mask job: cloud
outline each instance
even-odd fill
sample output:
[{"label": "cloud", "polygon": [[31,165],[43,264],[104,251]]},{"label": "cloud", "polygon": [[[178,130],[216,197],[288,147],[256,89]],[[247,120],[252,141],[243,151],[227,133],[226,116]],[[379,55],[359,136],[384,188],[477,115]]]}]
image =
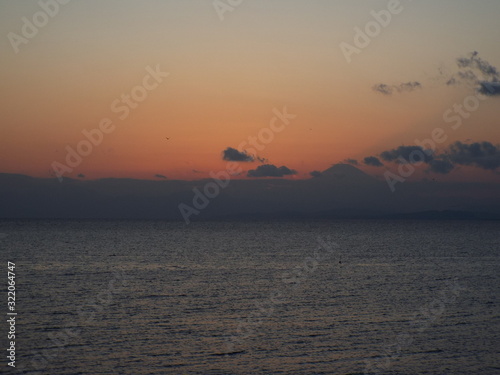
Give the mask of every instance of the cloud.
[{"label": "cloud", "polygon": [[346,159],[345,158],[344,162],[355,166],[359,165],[358,161],[355,159],[348,159],[350,158]]},{"label": "cloud", "polygon": [[155,174],[154,178],[155,177],[156,178],[163,179],[167,179],[167,177],[161,174]]},{"label": "cloud", "polygon": [[309,174],[313,177],[318,178],[316,177],[320,177],[322,176],[322,172],[318,171],[315,170],[315,171],[310,172]]},{"label": "cloud", "polygon": [[449,79],[446,83],[446,85],[451,86],[466,83],[469,85],[476,85],[480,80],[478,76],[471,70],[467,70],[463,71],[459,71]]},{"label": "cloud", "polygon": [[242,162],[254,162],[255,158],[251,155],[247,154],[246,150],[241,152],[236,149],[229,147],[223,151],[223,160],[229,161]]},{"label": "cloud", "polygon": [[[455,59],[455,73],[451,74],[446,72],[449,70],[442,67],[438,70],[438,75],[440,79],[444,79],[444,83],[448,86],[452,86],[465,85],[473,89],[478,93],[489,96],[500,96],[500,73],[498,69],[487,61],[481,58],[476,50],[465,56]],[[422,83],[415,81],[406,82],[394,85],[390,85],[383,83],[376,84],[371,88],[377,92],[389,96],[395,93],[411,92],[415,90],[423,87]]]},{"label": "cloud", "polygon": [[475,51],[466,56],[457,58],[456,63],[459,71],[453,75],[447,80],[446,84],[450,86],[464,84],[474,87],[478,93],[489,96],[500,96],[500,74],[498,69],[485,60],[479,57],[479,53]]},{"label": "cloud", "polygon": [[462,81],[476,82],[478,79],[477,75],[472,71],[470,70],[466,70],[468,71],[459,71],[457,74],[459,79],[464,80]]},{"label": "cloud", "polygon": [[405,91],[410,92],[420,88],[422,88],[422,86],[420,82],[418,82],[414,81],[414,82],[401,83],[398,87],[397,85],[396,88],[399,92],[403,92]]},{"label": "cloud", "polygon": [[198,174],[202,174],[205,172],[196,169],[192,169],[192,172]]},{"label": "cloud", "polygon": [[[454,167],[448,160],[436,160],[432,150],[426,149],[426,150],[419,146],[406,146],[402,145],[395,149],[382,152],[380,155],[384,161],[395,162],[401,164],[414,164],[423,162],[429,165],[428,172],[432,172],[446,174],[450,172]],[[365,165],[379,166],[383,165],[377,157],[368,157],[364,159]]]},{"label": "cloud", "polygon": [[77,175],[77,177],[82,179],[85,178],[85,175],[80,173],[80,174]]},{"label": "cloud", "polygon": [[447,174],[451,172],[454,168],[454,165],[447,160],[434,159],[429,162],[429,169],[426,171],[431,172],[443,174]]},{"label": "cloud", "polygon": [[462,165],[473,166],[488,170],[495,170],[500,167],[500,146],[496,146],[488,142],[478,142],[470,144],[466,144],[459,141],[451,145],[447,151],[446,154],[450,161],[456,164]]},{"label": "cloud", "polygon": [[372,87],[373,90],[383,94],[386,95],[392,95],[393,91],[393,89],[392,87],[385,84],[377,84]]},{"label": "cloud", "polygon": [[369,157],[364,158],[364,163],[367,165],[372,166],[379,167],[383,166],[383,164],[377,157],[371,156]]},{"label": "cloud", "polygon": [[294,175],[298,172],[285,166],[277,167],[274,165],[269,164],[265,164],[257,167],[256,169],[247,171],[247,177],[283,177],[289,175]]},{"label": "cloud", "polygon": [[500,96],[500,82],[486,82],[484,81],[479,83],[480,87],[478,88],[478,92],[481,94],[488,96]]},{"label": "cloud", "polygon": [[479,53],[475,51],[471,53],[470,52],[469,57],[462,57],[457,59],[457,64],[459,68],[467,68],[474,69],[478,71],[485,77],[497,80],[500,78],[500,75],[496,67],[492,66],[489,62],[478,57]]},{"label": "cloud", "polygon": [[396,149],[382,152],[380,155],[383,160],[386,161],[391,162],[408,163],[412,164],[422,162],[428,163],[433,159],[432,150],[425,150],[419,146],[400,146]]},{"label": "cloud", "polygon": [[[484,141],[482,142],[468,143],[456,142],[449,146],[446,150],[439,154],[419,146],[401,146],[391,150],[383,151],[380,155],[381,159],[388,162],[393,162],[401,164],[409,164],[426,163],[430,167],[425,171],[442,174],[449,174],[455,167],[455,165],[462,165],[471,166],[493,171],[500,168],[500,145],[496,146],[489,142]],[[379,167],[383,165],[379,158],[372,156],[364,158],[363,162],[366,165]]]},{"label": "cloud", "polygon": [[446,83],[446,85],[451,86],[459,84],[459,81],[454,77],[450,78]]},{"label": "cloud", "polygon": [[381,93],[385,95],[391,95],[395,92],[401,93],[404,92],[410,92],[422,88],[422,83],[415,81],[411,82],[401,83],[397,85],[389,85],[381,83],[373,86],[372,89],[377,92]]}]

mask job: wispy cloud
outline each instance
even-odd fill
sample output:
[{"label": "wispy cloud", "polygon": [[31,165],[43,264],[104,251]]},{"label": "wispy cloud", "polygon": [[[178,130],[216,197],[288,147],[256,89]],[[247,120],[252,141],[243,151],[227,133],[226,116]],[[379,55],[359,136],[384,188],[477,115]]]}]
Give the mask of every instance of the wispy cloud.
[{"label": "wispy cloud", "polygon": [[391,95],[396,92],[399,93],[406,92],[410,92],[422,88],[422,83],[415,81],[411,82],[407,82],[394,85],[390,85],[382,83],[376,84],[371,88],[375,91],[381,93],[385,95]]},{"label": "wispy cloud", "polygon": [[[441,80],[448,86],[452,86],[465,85],[470,87],[478,93],[489,96],[500,96],[500,74],[498,69],[487,61],[480,57],[478,52],[474,51],[465,56],[458,57],[455,62],[454,73],[450,74],[448,68],[441,68],[437,73]],[[381,83],[376,84],[371,88],[376,92],[389,96],[396,93],[411,92],[423,88],[423,84],[418,81],[409,81],[411,82],[389,85],[391,84]]]},{"label": "wispy cloud", "polygon": [[485,78],[489,78],[497,81],[500,77],[499,73],[496,67],[493,66],[488,62],[479,57],[479,52],[475,51],[470,53],[468,57],[461,57],[457,59],[457,64],[459,68],[467,68],[474,69],[480,72]]}]

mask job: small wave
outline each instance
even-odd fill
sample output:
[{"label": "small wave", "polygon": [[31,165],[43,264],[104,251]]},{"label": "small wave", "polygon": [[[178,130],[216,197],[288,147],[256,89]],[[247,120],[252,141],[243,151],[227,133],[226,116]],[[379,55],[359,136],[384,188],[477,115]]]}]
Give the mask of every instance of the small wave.
[{"label": "small wave", "polygon": [[216,353],[210,355],[212,356],[220,356],[233,355],[242,354],[246,352],[245,350],[239,350],[241,351],[237,351],[222,353]]}]

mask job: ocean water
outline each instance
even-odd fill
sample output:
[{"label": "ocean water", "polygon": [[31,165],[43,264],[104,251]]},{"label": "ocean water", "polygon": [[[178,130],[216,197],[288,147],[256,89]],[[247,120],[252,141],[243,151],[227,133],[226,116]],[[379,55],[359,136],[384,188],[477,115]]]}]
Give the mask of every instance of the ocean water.
[{"label": "ocean water", "polygon": [[[3,354],[0,372],[16,374],[324,374],[500,374],[500,222],[434,221],[395,221],[253,222],[243,223],[217,222],[184,224],[154,221],[2,221],[0,225],[0,253],[6,276],[8,261],[16,263],[16,369],[9,367]],[[7,325],[4,321],[1,337],[2,349],[8,349]],[[7,311],[6,279],[2,284],[2,310]]]}]

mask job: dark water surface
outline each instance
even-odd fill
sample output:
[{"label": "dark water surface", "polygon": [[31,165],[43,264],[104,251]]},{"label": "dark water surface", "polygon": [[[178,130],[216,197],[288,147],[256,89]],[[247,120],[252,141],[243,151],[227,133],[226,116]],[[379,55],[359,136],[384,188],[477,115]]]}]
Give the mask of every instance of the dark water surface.
[{"label": "dark water surface", "polygon": [[[0,253],[6,276],[7,260],[16,263],[17,322],[16,331],[16,370],[9,368],[4,354],[0,372],[38,374],[364,374],[500,374],[500,222],[372,221],[214,223],[194,223],[188,226],[177,223],[137,221],[4,221],[0,224]],[[6,282],[2,282],[2,311],[7,311]],[[4,321],[1,338],[2,348],[7,349],[7,325]]]}]

